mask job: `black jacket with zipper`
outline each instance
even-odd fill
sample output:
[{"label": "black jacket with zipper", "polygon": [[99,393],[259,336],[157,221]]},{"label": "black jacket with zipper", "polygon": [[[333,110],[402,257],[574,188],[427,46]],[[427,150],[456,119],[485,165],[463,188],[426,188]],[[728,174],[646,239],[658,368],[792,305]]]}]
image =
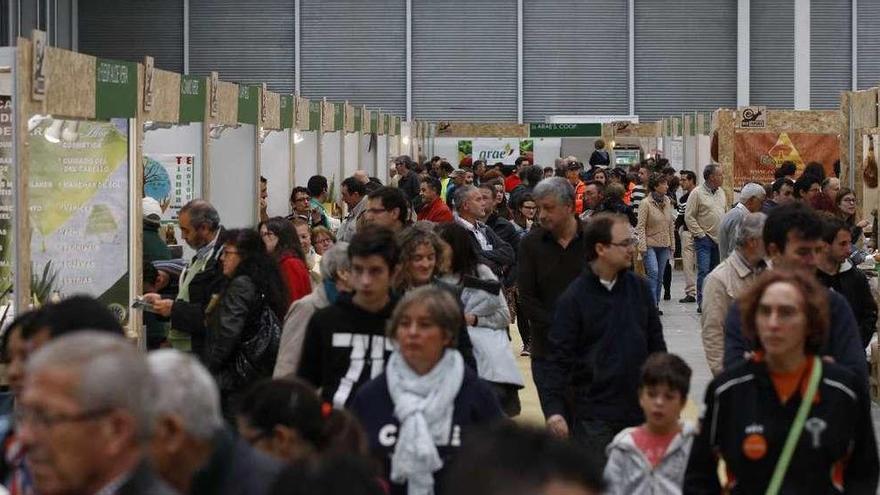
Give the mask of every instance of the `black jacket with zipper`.
[{"label": "black jacket with zipper", "polygon": [[[699,434],[694,441],[686,473],[683,494],[721,494],[717,473],[719,458],[723,458],[733,482],[730,494],[756,494],[765,492],[800,404],[800,391],[796,392],[785,404],[781,403],[765,363],[750,359],[726,370],[711,382],[705,393],[705,405]],[[878,477],[878,458],[867,390],[859,379],[847,369],[832,363],[823,363],[822,379],[782,484],[779,494],[827,494],[836,493],[875,494]],[[753,460],[744,454],[744,445],[748,435],[766,446],[764,453],[752,451]],[[843,490],[836,489],[833,474],[837,461],[846,461],[843,476]]]},{"label": "black jacket with zipper", "polygon": [[876,332],[876,326],[878,315],[878,308],[871,291],[867,276],[846,260],[837,274],[831,275],[820,270],[816,271],[819,282],[842,295],[850,305],[858,325],[863,348],[868,346],[871,339]]}]

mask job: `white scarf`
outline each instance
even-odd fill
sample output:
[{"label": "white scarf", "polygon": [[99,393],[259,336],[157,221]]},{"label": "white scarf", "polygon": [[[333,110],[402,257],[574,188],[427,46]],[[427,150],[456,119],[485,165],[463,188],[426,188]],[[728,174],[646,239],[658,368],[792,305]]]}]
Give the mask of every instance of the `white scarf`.
[{"label": "white scarf", "polygon": [[464,377],[464,367],[463,358],[457,350],[447,349],[439,362],[426,375],[419,375],[412,370],[397,351],[391,355],[386,370],[389,392],[394,406],[394,413],[400,423],[398,438],[391,460],[391,480],[397,483],[408,482],[408,495],[433,495],[434,473],[443,467],[436,444],[446,445],[450,437],[455,399],[462,385]]}]

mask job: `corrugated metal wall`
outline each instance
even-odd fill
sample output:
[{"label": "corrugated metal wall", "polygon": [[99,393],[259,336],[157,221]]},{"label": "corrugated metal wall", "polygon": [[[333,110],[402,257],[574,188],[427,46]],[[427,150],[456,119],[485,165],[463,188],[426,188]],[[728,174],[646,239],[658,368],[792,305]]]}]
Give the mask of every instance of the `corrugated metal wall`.
[{"label": "corrugated metal wall", "polygon": [[640,0],[635,2],[635,110],[641,119],[650,121],[687,111],[708,111],[736,105],[737,79],[737,0],[683,0],[668,2]]},{"label": "corrugated metal wall", "polygon": [[259,83],[266,82],[270,90],[292,93],[294,89],[294,0],[253,0],[246,2],[235,0],[190,0],[190,74],[206,75],[213,71],[219,71],[221,79],[232,82]]},{"label": "corrugated metal wall", "polygon": [[858,53],[857,64],[859,89],[866,89],[880,84],[880,1],[874,0],[859,0],[857,7]]},{"label": "corrugated metal wall", "polygon": [[627,0],[606,0],[601,2],[577,0],[526,0],[523,7],[523,101],[524,121],[529,122],[543,122],[548,114],[625,114],[629,113],[628,82],[628,35]]},{"label": "corrugated metal wall", "polygon": [[750,40],[750,104],[755,105],[765,105],[771,108],[793,108],[794,104],[794,0],[752,0],[750,8],[751,15]]},{"label": "corrugated metal wall", "polygon": [[852,46],[851,37],[851,2],[836,0],[811,0],[811,57],[811,109],[838,109],[840,104],[840,92],[851,90],[851,50]]},{"label": "corrugated metal wall", "polygon": [[477,2],[465,0],[412,0],[412,95],[413,117],[417,119],[475,121],[516,121],[517,115],[517,4],[516,0],[481,0]]},{"label": "corrugated metal wall", "polygon": [[301,93],[307,97],[324,97],[339,101],[347,99],[354,104],[362,105],[403,116],[406,110],[406,0],[374,0],[367,2],[352,2],[348,0],[301,0],[301,62]]},{"label": "corrugated metal wall", "polygon": [[183,0],[86,0],[78,2],[79,51],[100,57],[141,62],[146,55],[152,55],[158,68],[179,72],[183,72]]}]

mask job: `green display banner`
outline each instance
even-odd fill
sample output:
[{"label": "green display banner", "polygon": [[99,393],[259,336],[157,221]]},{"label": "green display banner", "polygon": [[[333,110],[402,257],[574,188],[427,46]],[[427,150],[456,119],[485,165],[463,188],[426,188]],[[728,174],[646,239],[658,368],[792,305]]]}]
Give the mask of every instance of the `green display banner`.
[{"label": "green display banner", "polygon": [[333,127],[334,131],[344,130],[344,120],[345,112],[344,103],[334,103],[333,106],[334,110],[333,123]]},{"label": "green display banner", "polygon": [[261,86],[257,85],[243,85],[239,85],[238,110],[238,122],[241,123],[257,125],[258,121],[259,98]]},{"label": "green display banner", "polygon": [[396,135],[400,135],[401,131],[401,118],[399,117],[395,117],[394,120],[394,134]]},{"label": "green display banner", "polygon": [[309,126],[308,130],[315,131],[321,130],[321,111],[322,101],[309,101]]},{"label": "green display banner", "polygon": [[103,59],[97,59],[96,68],[95,119],[100,120],[107,120],[114,117],[127,118],[134,118],[137,112],[138,92],[138,80],[137,63]]},{"label": "green display banner", "polygon": [[179,120],[181,123],[200,122],[204,121],[205,117],[206,97],[206,78],[193,76],[182,76],[180,84]]},{"label": "green display banner", "polygon": [[363,127],[362,120],[362,109],[359,107],[354,107],[354,128],[355,132],[361,131]]},{"label": "green display banner", "polygon": [[379,117],[379,111],[372,111],[370,117],[370,128],[372,132],[379,134],[380,132],[378,127]]},{"label": "green display banner", "polygon": [[280,127],[283,129],[289,129],[293,127],[294,118],[293,111],[293,95],[280,95]]},{"label": "green display banner", "polygon": [[530,125],[530,137],[600,137],[602,134],[602,124],[598,123],[534,123]]}]

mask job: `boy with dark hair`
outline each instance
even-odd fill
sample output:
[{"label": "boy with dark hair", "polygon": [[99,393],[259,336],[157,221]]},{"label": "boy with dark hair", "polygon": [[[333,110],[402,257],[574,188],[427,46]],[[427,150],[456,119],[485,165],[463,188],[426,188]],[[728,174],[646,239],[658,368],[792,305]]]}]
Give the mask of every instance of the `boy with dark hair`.
[{"label": "boy with dark hair", "polygon": [[605,467],[604,477],[607,484],[606,494],[657,493],[673,494],[681,493],[688,459],[696,431],[692,426],[680,424],[680,414],[686,403],[692,371],[689,366],[677,355],[665,353],[655,353],[648,358],[642,368],[639,390],[639,402],[647,421],[641,426],[628,428],[620,432],[608,448],[608,461]]},{"label": "boy with dark hair", "polygon": [[309,321],[303,346],[302,359],[297,375],[321,390],[322,399],[340,408],[347,406],[360,386],[382,373],[386,361],[392,350],[392,340],[385,336],[386,324],[396,303],[391,290],[400,254],[394,233],[389,229],[367,224],[353,236],[348,248],[351,267],[350,280],[355,295],[341,294],[333,305],[317,311]]}]

